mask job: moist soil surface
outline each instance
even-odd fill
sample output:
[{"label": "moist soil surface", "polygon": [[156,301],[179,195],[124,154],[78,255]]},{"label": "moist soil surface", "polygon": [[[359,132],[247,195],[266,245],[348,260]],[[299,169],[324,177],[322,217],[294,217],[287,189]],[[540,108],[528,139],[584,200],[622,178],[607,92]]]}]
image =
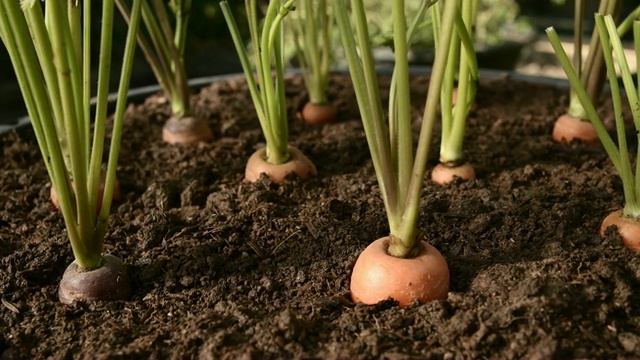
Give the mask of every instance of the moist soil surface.
[{"label": "moist soil surface", "polygon": [[[569,91],[551,86],[515,81],[504,77],[481,81],[475,106],[469,117],[465,147],[467,159],[476,169],[478,180],[438,186],[425,178],[419,227],[426,239],[447,258],[451,274],[451,289],[447,299],[400,309],[392,300],[369,306],[350,303],[349,276],[358,254],[371,242],[388,234],[388,225],[350,80],[343,74],[333,76],[329,96],[339,108],[338,122],[322,126],[308,126],[295,117],[307,99],[301,79],[293,75],[287,80],[291,141],[316,164],[319,176],[305,182],[293,178],[281,186],[264,178],[254,185],[243,181],[245,161],[264,142],[246,84],[240,77],[206,87],[192,98],[196,113],[209,121],[216,141],[189,148],[166,145],[160,141],[162,125],[169,115],[169,105],[162,95],[151,96],[145,103],[128,107],[118,174],[124,197],[113,206],[104,250],[127,263],[134,291],[129,301],[59,304],[56,289],[65,268],[73,259],[61,216],[50,203],[48,178],[30,129],[3,134],[0,185],[0,353],[3,358],[184,358],[409,358],[639,358],[640,352],[640,276],[640,258],[624,248],[614,230],[602,238],[596,233],[602,218],[623,205],[622,184],[600,144],[556,144],[549,138],[555,119],[565,111]],[[428,79],[419,75],[412,78],[414,129],[419,129]],[[438,163],[439,129],[437,125],[428,168]],[[610,101],[604,101],[600,112],[611,122]],[[382,88],[387,89],[388,77],[381,77]]]}]

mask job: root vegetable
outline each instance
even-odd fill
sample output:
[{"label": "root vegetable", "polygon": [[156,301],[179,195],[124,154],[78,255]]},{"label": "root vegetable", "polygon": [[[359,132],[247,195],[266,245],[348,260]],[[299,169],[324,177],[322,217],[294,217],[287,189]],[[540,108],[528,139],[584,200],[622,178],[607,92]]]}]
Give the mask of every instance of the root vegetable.
[{"label": "root vegetable", "polygon": [[414,258],[398,258],[388,254],[389,237],[384,237],[370,244],[359,256],[353,270],[350,287],[352,300],[356,303],[375,304],[381,301],[391,298],[398,301],[400,307],[406,307],[417,301],[424,302],[432,300],[445,299],[449,290],[450,275],[446,261],[442,255],[431,245],[422,240],[418,256]]},{"label": "root vegetable", "polygon": [[173,115],[165,124],[163,128],[162,137],[164,141],[170,144],[176,144],[188,146],[197,145],[200,143],[211,141],[213,135],[207,123],[203,120],[194,116],[190,116],[179,118]]},{"label": "root vegetable", "polygon": [[64,273],[59,286],[58,294],[60,302],[67,304],[71,304],[76,301],[86,301],[91,302],[109,300],[122,300],[128,298],[131,292],[131,288],[127,274],[126,266],[120,260],[114,256],[106,254],[102,256],[102,263],[99,268],[91,270],[82,269],[75,261],[68,266]]},{"label": "root vegetable", "polygon": [[568,114],[564,114],[557,119],[553,129],[552,136],[555,141],[561,143],[569,143],[576,139],[586,143],[594,143],[599,141],[598,135],[590,121],[578,119]]},{"label": "root vegetable", "polygon": [[635,252],[640,251],[640,222],[624,217],[621,210],[618,210],[607,216],[602,223],[599,231],[601,236],[603,236],[608,228],[614,225],[617,227],[617,231],[622,238],[623,243],[626,247]]},{"label": "root vegetable", "polygon": [[255,182],[259,180],[262,172],[273,181],[279,183],[283,182],[288,174],[293,173],[302,179],[307,179],[317,174],[316,167],[301,151],[289,145],[288,150],[290,154],[290,160],[281,164],[272,164],[266,161],[266,148],[261,148],[252,154],[247,163],[245,171],[245,179],[251,182]]},{"label": "root vegetable", "polygon": [[329,123],[336,121],[337,113],[336,107],[329,103],[317,104],[311,102],[307,102],[303,108],[301,114],[302,120],[311,125],[317,125]]},{"label": "root vegetable", "polygon": [[441,185],[447,184],[453,182],[456,177],[458,177],[464,180],[471,180],[476,178],[474,168],[468,163],[463,163],[462,165],[454,166],[448,166],[444,164],[440,163],[433,169],[431,175],[431,179],[435,182]]}]

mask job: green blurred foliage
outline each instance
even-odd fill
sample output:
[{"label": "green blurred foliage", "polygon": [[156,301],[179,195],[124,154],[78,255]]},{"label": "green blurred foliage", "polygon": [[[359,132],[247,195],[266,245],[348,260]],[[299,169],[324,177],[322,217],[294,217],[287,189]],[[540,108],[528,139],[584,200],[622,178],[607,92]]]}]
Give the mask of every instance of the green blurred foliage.
[{"label": "green blurred foliage", "polygon": [[[525,19],[519,18],[519,6],[515,0],[479,0],[479,4],[476,27],[475,39],[476,43],[487,45],[497,45],[513,39],[509,38],[515,31],[524,32],[530,32],[534,29]],[[387,46],[392,43],[392,19],[390,15],[392,10],[392,2],[384,0],[366,0],[365,5],[367,12],[370,35],[374,45]],[[429,9],[425,18],[412,42],[412,49],[428,49],[433,47],[433,36]],[[412,18],[419,6],[419,1],[406,2],[408,19]]]}]

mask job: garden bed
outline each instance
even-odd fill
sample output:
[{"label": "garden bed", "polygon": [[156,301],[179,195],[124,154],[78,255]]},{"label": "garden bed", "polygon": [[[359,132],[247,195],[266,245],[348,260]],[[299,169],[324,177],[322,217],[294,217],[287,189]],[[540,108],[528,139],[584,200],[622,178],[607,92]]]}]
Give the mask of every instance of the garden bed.
[{"label": "garden bed", "polygon": [[[118,175],[125,198],[114,205],[104,249],[127,263],[135,288],[130,301],[62,306],[57,299],[57,285],[64,269],[73,259],[61,217],[49,200],[49,181],[30,128],[2,135],[0,167],[0,329],[1,358],[63,357],[136,358],[158,357],[247,358],[317,357],[526,358],[601,358],[640,357],[640,312],[634,306],[640,302],[640,258],[623,248],[616,234],[601,238],[595,233],[603,217],[623,204],[621,184],[601,145],[559,145],[549,138],[554,121],[566,108],[568,92],[555,86],[510,80],[506,77],[481,81],[475,108],[470,114],[465,146],[468,159],[476,168],[478,180],[441,187],[426,180],[419,227],[426,237],[447,259],[451,273],[451,290],[448,299],[399,309],[390,300],[375,306],[353,305],[349,300],[349,275],[358,253],[374,240],[387,234],[388,226],[350,81],[345,74],[334,75],[328,96],[339,106],[339,122],[316,128],[295,119],[294,115],[306,100],[301,79],[293,74],[287,81],[291,120],[291,139],[317,166],[319,176],[305,183],[294,179],[281,186],[266,180],[253,185],[243,181],[245,161],[263,140],[245,82],[240,78],[212,84],[193,97],[195,112],[210,120],[216,141],[189,149],[162,144],[161,129],[170,112],[168,101],[157,95],[127,110]],[[414,103],[423,104],[428,78],[416,75],[412,81]],[[434,141],[429,168],[437,163],[439,143]],[[412,109],[417,129],[422,113],[422,104]]]}]

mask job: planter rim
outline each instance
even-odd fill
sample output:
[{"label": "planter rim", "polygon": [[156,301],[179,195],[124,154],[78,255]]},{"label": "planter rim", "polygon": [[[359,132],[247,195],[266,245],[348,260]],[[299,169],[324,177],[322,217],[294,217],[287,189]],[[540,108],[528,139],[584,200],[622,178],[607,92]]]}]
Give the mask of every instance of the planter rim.
[{"label": "planter rim", "polygon": [[[479,72],[480,79],[486,80],[509,79],[519,81],[550,85],[562,88],[569,88],[569,82],[565,79],[555,78],[522,74],[510,71],[487,69],[480,69]],[[232,73],[228,74],[210,76],[191,79],[188,83],[189,87],[194,90],[199,90],[215,82],[223,81],[240,77],[245,77],[244,73]],[[149,85],[128,90],[128,97],[129,103],[140,103],[150,96],[164,91],[159,85]],[[18,130],[30,126],[30,118],[26,116],[17,117],[15,124],[0,124],[0,135],[8,132]],[[411,66],[409,72],[413,75],[428,75],[431,71],[431,67],[427,66]],[[387,75],[391,75],[393,69],[393,65],[382,65],[377,68],[379,74]],[[117,98],[117,93],[111,93],[108,97],[108,102],[113,107]],[[331,72],[337,74],[349,74],[348,69],[344,68],[332,69]],[[287,69],[286,74],[301,74],[300,69]],[[92,99],[92,110],[95,105],[95,99]]]}]

